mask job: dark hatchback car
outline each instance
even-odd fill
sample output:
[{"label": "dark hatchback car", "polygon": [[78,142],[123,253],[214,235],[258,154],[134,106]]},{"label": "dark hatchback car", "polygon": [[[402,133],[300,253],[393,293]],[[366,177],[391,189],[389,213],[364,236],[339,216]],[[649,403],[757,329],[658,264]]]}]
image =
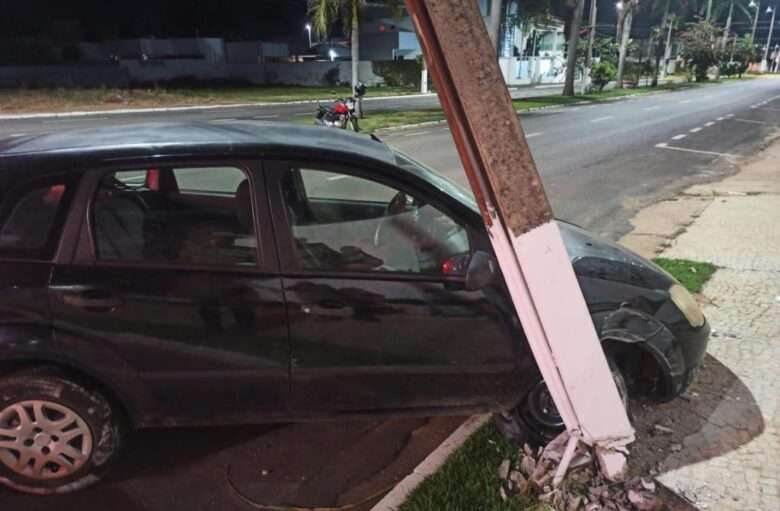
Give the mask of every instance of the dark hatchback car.
[{"label": "dark hatchback car", "polygon": [[[563,427],[536,366],[498,270],[480,216],[468,192],[379,141],[335,130],[238,121],[207,124],[139,124],[0,140],[0,480],[14,489],[36,493],[67,492],[95,482],[116,456],[127,430],[146,427],[243,423],[411,414],[455,414],[491,410],[506,433],[544,440]],[[639,256],[570,224],[560,223],[568,251],[619,387],[668,400],[686,388],[705,351],[709,329],[695,301],[672,277]]]}]

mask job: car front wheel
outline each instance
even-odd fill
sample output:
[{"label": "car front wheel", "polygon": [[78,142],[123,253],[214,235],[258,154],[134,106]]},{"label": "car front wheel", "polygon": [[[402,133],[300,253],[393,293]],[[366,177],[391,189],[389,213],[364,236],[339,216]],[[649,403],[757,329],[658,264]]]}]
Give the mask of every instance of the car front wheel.
[{"label": "car front wheel", "polygon": [[[529,392],[517,407],[509,411],[494,415],[494,422],[505,437],[519,445],[526,443],[532,446],[546,445],[565,429],[565,425],[559,413],[545,382],[540,380]],[[611,358],[607,357],[611,372],[624,406],[628,410],[628,392],[625,379],[621,371]]]},{"label": "car front wheel", "polygon": [[66,493],[86,487],[96,482],[119,451],[122,441],[122,425],[116,411],[101,393],[76,382],[52,369],[39,368],[22,371],[0,378],[0,482],[17,491],[36,494]]}]

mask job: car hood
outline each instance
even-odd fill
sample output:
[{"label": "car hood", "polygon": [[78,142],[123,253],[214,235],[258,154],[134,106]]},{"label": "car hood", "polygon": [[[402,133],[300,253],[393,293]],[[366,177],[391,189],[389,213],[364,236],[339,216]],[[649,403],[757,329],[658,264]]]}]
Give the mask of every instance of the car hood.
[{"label": "car hood", "polygon": [[581,277],[595,278],[613,281],[649,289],[668,289],[676,280],[655,264],[620,245],[572,224],[557,220],[563,240],[576,274]]}]

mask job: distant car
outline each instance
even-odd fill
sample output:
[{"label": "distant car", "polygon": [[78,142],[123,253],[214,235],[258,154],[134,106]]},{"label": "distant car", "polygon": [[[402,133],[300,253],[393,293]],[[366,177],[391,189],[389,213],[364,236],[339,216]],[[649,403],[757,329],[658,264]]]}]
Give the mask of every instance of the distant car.
[{"label": "distant car", "polygon": [[[42,494],[69,492],[96,482],[119,452],[127,432],[135,428],[496,411],[500,427],[514,438],[542,441],[564,427],[539,373],[495,261],[483,223],[469,192],[379,141],[344,132],[282,123],[238,122],[131,125],[0,139],[0,481],[19,491]],[[685,390],[705,352],[709,329],[694,299],[670,275],[630,251],[561,221],[565,243],[620,390],[670,398]]]}]

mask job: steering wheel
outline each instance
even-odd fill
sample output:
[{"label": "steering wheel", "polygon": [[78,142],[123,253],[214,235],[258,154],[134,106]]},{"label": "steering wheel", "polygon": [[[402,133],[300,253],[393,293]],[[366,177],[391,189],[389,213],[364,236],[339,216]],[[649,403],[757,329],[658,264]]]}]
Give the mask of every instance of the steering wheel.
[{"label": "steering wheel", "polygon": [[391,223],[399,222],[399,215],[412,213],[411,218],[413,223],[416,223],[419,217],[419,209],[425,205],[425,203],[399,190],[393,197],[388,204],[374,234],[374,246],[378,248],[386,243],[388,236],[388,228]]}]

